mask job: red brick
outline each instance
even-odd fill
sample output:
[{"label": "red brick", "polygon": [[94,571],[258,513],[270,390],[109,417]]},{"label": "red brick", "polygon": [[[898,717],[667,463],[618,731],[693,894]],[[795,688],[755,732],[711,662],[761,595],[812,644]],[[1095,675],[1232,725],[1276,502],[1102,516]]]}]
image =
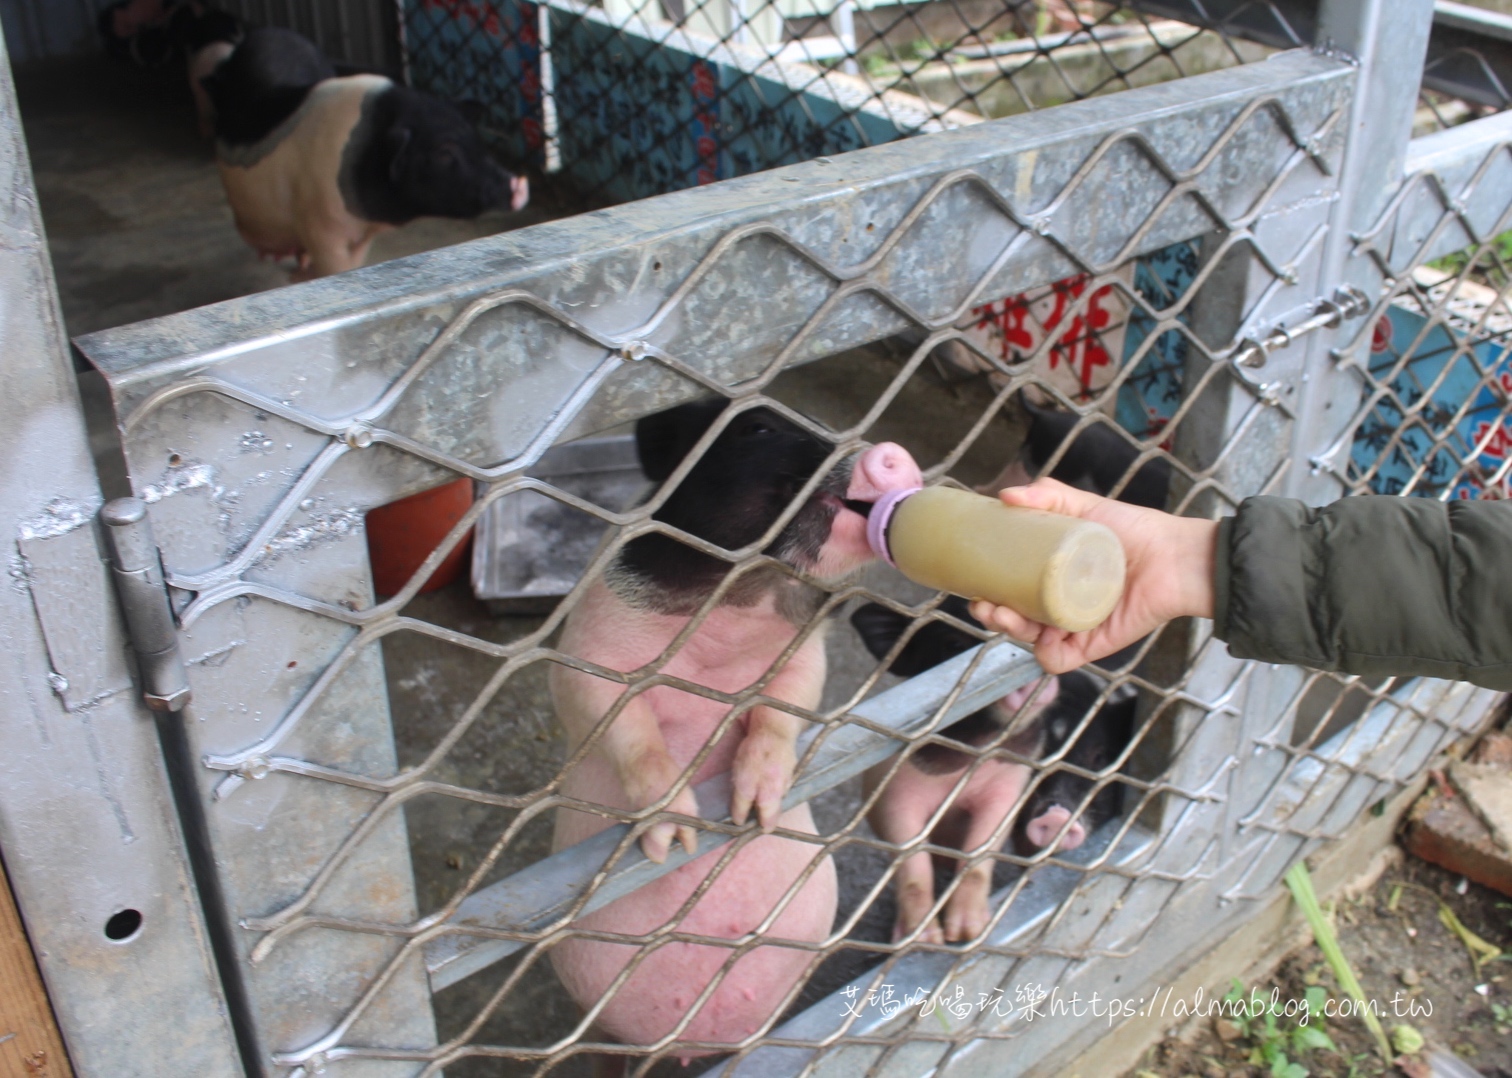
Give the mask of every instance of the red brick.
[{"label": "red brick", "polygon": [[1497,844],[1486,825],[1470,811],[1460,798],[1435,790],[1424,794],[1408,815],[1403,829],[1402,842],[1407,850],[1417,856],[1512,897],[1512,855]]}]

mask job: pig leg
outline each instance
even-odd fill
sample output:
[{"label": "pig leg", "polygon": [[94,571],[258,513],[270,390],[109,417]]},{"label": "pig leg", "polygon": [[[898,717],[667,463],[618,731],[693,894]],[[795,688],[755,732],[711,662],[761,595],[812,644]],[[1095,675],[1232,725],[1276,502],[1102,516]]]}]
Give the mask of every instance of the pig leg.
[{"label": "pig leg", "polygon": [[355,262],[354,268],[364,266],[372,243],[376,236],[382,232],[392,231],[394,226],[370,223],[368,229],[361,239],[353,242],[350,246],[350,256]]},{"label": "pig leg", "polygon": [[624,1078],[628,1073],[628,1066],[629,1058],[625,1055],[602,1053],[593,1053],[592,1058],[592,1078]]},{"label": "pig leg", "polygon": [[[893,934],[894,943],[904,938],[929,917],[934,902],[933,871],[932,856],[927,852],[921,851],[906,857],[898,867],[896,876],[898,909]],[[937,944],[946,941],[937,919],[931,918],[928,926],[919,938],[921,942]]]},{"label": "pig leg", "polygon": [[[993,760],[981,765],[968,786],[968,803],[962,807],[967,813],[967,826],[961,848],[968,855],[985,851],[989,845],[1001,842],[1005,823],[1016,806],[1029,777],[1029,768],[1022,765]],[[989,857],[961,869],[954,890],[944,908],[944,937],[947,942],[962,942],[976,938],[984,931],[990,918],[989,903],[993,862]]]},{"label": "pig leg", "polygon": [[[795,744],[803,719],[777,708],[757,704],[750,710],[747,728],[732,765],[732,785],[731,820],[743,825],[753,807],[763,831],[772,831],[782,811],[782,799],[791,784],[796,762]],[[827,668],[822,636],[817,633],[808,638],[766,686],[765,695],[809,708],[819,703]]]},{"label": "pig leg", "polygon": [[321,214],[299,228],[301,245],[309,255],[309,266],[302,265],[295,278],[301,280],[323,277],[359,268],[363,265],[376,230],[365,227],[354,227],[355,219],[337,219]]},{"label": "pig leg", "polygon": [[[629,808],[638,810],[659,801],[682,777],[683,770],[670,755],[656,717],[644,694],[628,700],[597,742],[597,752],[610,763],[623,788]],[[560,717],[574,746],[584,741],[625,691],[623,685],[559,666],[551,672],[553,693]],[[675,838],[691,854],[697,853],[697,832],[691,825],[665,821],[653,825],[640,837],[645,856],[658,863],[664,862]],[[666,811],[698,817],[697,801],[687,783],[665,806]]]},{"label": "pig leg", "polygon": [[[613,758],[623,786],[632,806],[643,809],[661,799],[681,777],[683,769],[677,765],[667,751],[658,725],[652,717],[649,724],[639,723],[622,731],[617,741],[631,742],[620,746]],[[642,849],[649,858],[659,864],[665,861],[674,840],[680,841],[689,854],[697,853],[697,831],[690,825],[664,821],[653,825],[642,836]],[[685,784],[666,806],[666,811],[697,817],[698,809],[692,790]],[[632,708],[628,707],[610,728],[618,727]]]},{"label": "pig leg", "polygon": [[[880,839],[900,846],[915,840],[926,831],[931,817],[960,775],[926,775],[909,762],[904,762],[889,779],[887,765],[880,765],[866,772],[863,785],[869,797],[879,783],[887,783],[867,817],[872,827]],[[896,869],[897,911],[893,935],[894,941],[904,938],[927,920],[929,924],[919,937],[924,943],[944,943],[944,938],[938,920],[930,917],[935,898],[932,855],[925,850],[903,856]]]},{"label": "pig leg", "polygon": [[762,830],[771,832],[781,812],[781,801],[791,783],[796,764],[795,744],[801,720],[776,708],[758,706],[752,709],[747,732],[738,749],[732,768],[732,786],[731,819],[737,825],[744,824],[754,806]]},{"label": "pig leg", "polygon": [[[361,258],[354,258],[351,246],[343,238],[321,235],[305,241],[305,248],[308,253],[308,260],[302,260],[299,268],[291,274],[291,280],[303,281],[332,275],[361,267]],[[364,244],[361,254],[364,258],[367,250]]]}]

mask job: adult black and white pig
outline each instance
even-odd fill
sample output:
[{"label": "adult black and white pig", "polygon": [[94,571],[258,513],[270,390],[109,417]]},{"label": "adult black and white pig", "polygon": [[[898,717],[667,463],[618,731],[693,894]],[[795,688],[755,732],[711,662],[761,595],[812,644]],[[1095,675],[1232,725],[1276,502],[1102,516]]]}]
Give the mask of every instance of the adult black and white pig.
[{"label": "adult black and white pig", "polygon": [[[808,710],[818,707],[826,671],[823,626],[794,643],[824,598],[821,590],[769,563],[746,572],[675,651],[669,647],[732,567],[661,533],[631,539],[603,580],[594,582],[565,622],[558,648],[612,672],[654,671],[729,695],[761,683],[764,696]],[[759,930],[766,941],[795,941],[799,948],[765,942],[739,957],[678,1039],[728,1044],[749,1036],[772,1016],[815,957],[809,947],[829,934],[837,905],[835,867],[815,843],[765,834],[742,846],[683,917],[677,916],[723,855],[709,853],[574,923],[581,929],[642,936],[675,922],[677,931],[736,941]],[[697,815],[690,785],[730,770],[733,819],[743,822],[753,811],[763,828],[815,833],[807,804],[782,812],[781,799],[791,781],[800,719],[775,706],[757,706],[735,719],[691,775],[683,775],[732,710],[720,701],[664,683],[631,698],[560,787],[562,794],[619,810],[636,811],[660,801],[682,776],[686,785],[666,803],[668,811]],[[755,542],[776,522],[829,455],[830,447],[764,406],[737,413],[655,514],[655,519],[731,551]],[[670,1033],[733,954],[732,947],[678,942],[651,949],[573,937],[551,950],[552,963],[567,990],[585,1009],[599,1002],[633,956],[640,963],[597,1014],[596,1027],[625,1044],[650,1044]],[[863,517],[842,503],[920,484],[919,468],[902,447],[879,443],[831,470],[765,551],[778,561],[825,580],[838,579],[870,559]],[[639,422],[636,434],[644,470],[653,481],[667,478],[725,409],[722,401],[684,405]],[[584,743],[626,690],[624,684],[557,664],[551,674],[552,698],[573,752]],[[580,842],[611,823],[597,814],[560,809],[554,838],[557,849]],[[653,860],[663,861],[675,836],[692,850],[694,831],[665,820],[645,831],[642,847]]]},{"label": "adult black and white pig", "polygon": [[376,235],[421,216],[472,218],[504,202],[517,211],[528,201],[528,181],[510,174],[489,157],[474,127],[456,105],[398,85],[378,74],[337,77],[313,45],[290,30],[261,29],[248,32],[231,56],[203,81],[216,113],[217,157],[222,179],[241,237],[264,257],[296,259],[296,280],[360,268]]}]

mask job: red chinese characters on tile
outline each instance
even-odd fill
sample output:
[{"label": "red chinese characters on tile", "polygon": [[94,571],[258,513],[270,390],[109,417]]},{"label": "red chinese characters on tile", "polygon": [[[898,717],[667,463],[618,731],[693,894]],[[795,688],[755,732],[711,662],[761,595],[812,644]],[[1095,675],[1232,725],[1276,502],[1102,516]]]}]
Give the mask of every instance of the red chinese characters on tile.
[{"label": "red chinese characters on tile", "polygon": [[691,86],[695,104],[695,112],[692,126],[697,164],[696,181],[698,185],[705,185],[719,180],[719,154],[717,102],[717,84],[714,70],[707,62],[699,61],[691,68]]},{"label": "red chinese characters on tile", "polygon": [[[1047,289],[1016,295],[975,309],[976,327],[994,338],[1001,358],[1010,363],[1022,362],[1038,355],[1049,371],[1069,375],[1077,394],[1086,397],[1106,382],[1114,367],[1113,349],[1121,343],[1110,339],[1110,330],[1121,329],[1123,320],[1112,284],[1102,286],[1087,294],[1089,276],[1079,275],[1056,282]],[[1054,339],[1048,350],[1041,353],[1046,338]]]}]

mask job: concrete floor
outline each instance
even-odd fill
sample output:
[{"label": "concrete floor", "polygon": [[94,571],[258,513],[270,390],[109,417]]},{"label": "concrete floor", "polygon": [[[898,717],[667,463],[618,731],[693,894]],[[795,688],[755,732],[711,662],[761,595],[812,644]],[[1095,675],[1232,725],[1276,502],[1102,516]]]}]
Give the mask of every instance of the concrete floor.
[{"label": "concrete floor", "polygon": [[[283,285],[287,271],[258,260],[236,235],[207,144],[196,137],[190,100],[177,79],[98,61],[53,63],[16,72],[19,96],[67,328],[72,336]],[[479,790],[520,793],[535,789],[559,767],[565,753],[546,690],[545,669],[539,664],[512,678],[449,754],[434,778]],[[453,726],[494,667],[465,649],[416,635],[394,634],[382,644],[400,764],[418,762]],[[416,887],[422,911],[440,906],[491,847],[514,813],[453,799],[428,796],[406,807]],[[947,454],[992,396],[980,381],[948,385],[926,364],[868,434],[872,441],[901,441],[928,467]],[[845,354],[788,373],[775,384],[771,395],[835,427],[851,425],[897,373],[906,348],[884,345]],[[473,1038],[478,1043],[544,1046],[567,1033],[578,1014],[544,961],[525,973],[508,999]],[[574,212],[573,200],[538,182],[532,205],[519,214],[490,214],[473,222],[423,220],[379,238],[372,260],[395,257]],[[441,591],[417,597],[405,614],[496,642],[515,639],[539,626],[539,618],[495,616],[471,595],[465,578]],[[434,1001],[442,1038],[459,1034],[516,966],[514,958],[439,994]],[[984,483],[1011,458],[1024,434],[1017,415],[996,420],[954,471],[966,483]],[[853,692],[875,665],[843,619],[829,636],[831,674],[824,706],[835,706]],[[842,918],[848,916],[887,867],[881,854],[855,845],[839,852]],[[826,961],[798,1006],[817,1000],[875,961],[868,952],[841,950]],[[494,879],[533,862],[549,852],[549,824],[544,818],[525,830],[500,861]],[[849,822],[861,802],[858,780],[825,794],[814,806],[821,833]],[[851,936],[859,940],[885,941],[894,915],[889,892],[863,914]],[[532,1066],[480,1058],[447,1069],[452,1078],[529,1074]],[[880,566],[866,578],[876,589],[902,595],[913,586]],[[585,1059],[554,1069],[557,1075],[587,1074]],[[80,378],[88,397],[101,399],[97,375]],[[657,1071],[686,1074],[702,1070],[668,1064]]]}]

